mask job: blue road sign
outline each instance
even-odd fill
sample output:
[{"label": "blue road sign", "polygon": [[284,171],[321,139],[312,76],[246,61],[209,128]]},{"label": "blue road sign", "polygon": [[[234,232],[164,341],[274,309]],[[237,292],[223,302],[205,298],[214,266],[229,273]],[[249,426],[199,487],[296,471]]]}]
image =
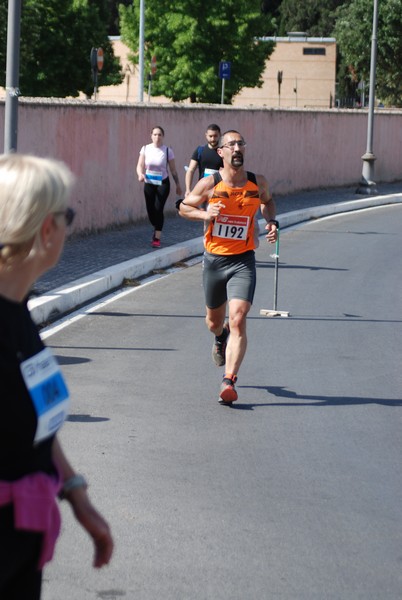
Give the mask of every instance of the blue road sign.
[{"label": "blue road sign", "polygon": [[231,71],[231,62],[227,61],[220,61],[219,66],[219,77],[222,79],[230,79]]}]

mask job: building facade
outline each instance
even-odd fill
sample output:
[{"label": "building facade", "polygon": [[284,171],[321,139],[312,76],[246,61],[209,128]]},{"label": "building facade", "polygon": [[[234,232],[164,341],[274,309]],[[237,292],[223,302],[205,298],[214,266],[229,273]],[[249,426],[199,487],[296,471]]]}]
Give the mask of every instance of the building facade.
[{"label": "building facade", "polygon": [[266,62],[266,67],[262,77],[264,82],[261,88],[243,88],[239,94],[234,98],[233,105],[238,106],[246,105],[257,106],[293,108],[332,108],[335,104],[336,62],[336,38],[322,38],[308,37],[303,33],[291,33],[286,37],[271,37],[262,39],[269,41],[274,41],[276,45],[274,51]]},{"label": "building facade", "polygon": [[[303,33],[292,33],[285,37],[270,37],[261,39],[275,42],[275,49],[268,60],[262,77],[263,83],[261,88],[243,88],[238,95],[233,98],[232,105],[239,106],[298,108],[330,108],[335,106],[336,52],[336,40],[332,38],[318,38],[308,37]],[[139,68],[129,60],[130,49],[122,42],[120,37],[110,37],[115,55],[119,58],[124,76],[123,82],[119,85],[111,86],[102,86],[102,74],[99,75],[98,101],[131,102],[139,102]],[[169,103],[172,101],[164,96],[152,97],[152,82],[145,82],[142,101],[156,103]],[[0,87],[0,98],[5,96],[5,90]],[[83,93],[79,98],[85,98]],[[191,103],[189,98],[185,103]],[[277,80],[281,76],[281,83]]]},{"label": "building facade", "polygon": [[[275,42],[275,48],[268,60],[262,77],[263,83],[262,88],[243,88],[239,94],[234,97],[232,104],[236,106],[315,108],[332,108],[335,104],[336,62],[336,38],[321,38],[309,37],[303,33],[291,33],[286,37],[269,37],[261,39]],[[139,90],[138,79],[138,67],[129,62],[129,50],[119,37],[114,37],[112,41],[115,54],[120,60],[125,77],[121,85],[115,86],[99,87],[98,100],[111,100],[119,102],[137,102]],[[143,100],[158,103],[171,102],[165,96],[155,97],[149,94],[149,84],[144,86]]]}]

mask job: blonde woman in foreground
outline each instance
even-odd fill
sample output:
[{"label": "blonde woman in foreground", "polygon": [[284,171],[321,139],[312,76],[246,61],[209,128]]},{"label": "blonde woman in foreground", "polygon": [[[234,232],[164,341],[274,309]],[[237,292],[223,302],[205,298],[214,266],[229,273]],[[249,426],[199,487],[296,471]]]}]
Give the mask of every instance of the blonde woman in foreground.
[{"label": "blonde woman in foreground", "polygon": [[2,388],[0,402],[0,599],[5,600],[39,600],[41,595],[42,570],[45,563],[51,560],[60,527],[60,515],[56,497],[68,500],[77,520],[93,539],[95,549],[94,566],[98,568],[109,563],[113,549],[113,542],[108,524],[91,503],[86,491],[87,485],[83,477],[77,474],[69,463],[57,439],[57,433],[68,414],[69,394],[56,360],[42,342],[27,306],[27,298],[34,281],[57,263],[64,245],[66,229],[73,221],[74,212],[67,204],[73,180],[72,174],[64,164],[52,160],[17,154],[0,155],[0,378]]}]

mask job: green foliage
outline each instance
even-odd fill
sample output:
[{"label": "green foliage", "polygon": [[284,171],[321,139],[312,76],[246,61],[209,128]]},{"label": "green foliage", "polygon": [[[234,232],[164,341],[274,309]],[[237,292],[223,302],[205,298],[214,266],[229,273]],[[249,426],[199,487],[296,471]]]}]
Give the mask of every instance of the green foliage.
[{"label": "green foliage", "polygon": [[[400,65],[402,64],[402,38],[401,33],[402,11],[402,0],[382,0],[378,4],[379,9],[378,20],[377,45],[376,96],[385,103],[397,106],[402,106],[402,73]],[[373,0],[353,0],[350,5],[339,8],[336,13],[337,20],[335,30],[335,35],[340,46],[344,65],[347,65],[349,78],[356,81],[364,80],[368,83],[370,76],[370,66],[373,13]]]},{"label": "green foliage", "polygon": [[108,0],[108,24],[109,22],[108,29],[108,34],[112,36],[120,35],[119,26],[119,20],[118,16],[119,12],[119,5],[123,4],[126,6],[132,4],[132,0]]},{"label": "green foliage", "polygon": [[[373,0],[303,0],[282,0],[279,7],[275,8],[277,18],[274,22],[279,24],[275,31],[275,35],[285,35],[291,31],[304,31],[310,36],[324,37],[333,36],[337,39],[338,62],[337,75],[339,96],[354,96],[359,82],[363,80],[369,82],[373,12]],[[376,95],[385,103],[402,106],[402,71],[400,67],[402,59],[402,38],[401,34],[402,12],[402,0],[379,0],[378,43],[378,56],[376,74]]]},{"label": "green foliage", "polygon": [[[152,89],[153,95],[163,95],[177,102],[191,97],[199,102],[216,103],[220,101],[221,87],[222,83],[219,77],[219,62],[223,60],[232,62],[231,78],[225,82],[225,100],[228,101],[244,87],[261,87],[266,58],[272,53],[273,44],[269,42],[258,42],[255,38],[264,35],[270,18],[261,14],[261,0],[205,0],[201,3],[190,0],[147,0],[145,12],[145,37],[146,77],[148,74],[152,54],[157,56],[157,72],[154,78]],[[132,6],[120,6],[120,24],[122,37],[132,52],[131,58],[132,62],[138,62],[139,0],[135,0]]]},{"label": "green foliage", "polygon": [[[20,52],[20,93],[25,96],[53,97],[77,96],[81,90],[88,95],[92,94],[94,85],[91,79],[90,52],[92,47],[102,47],[104,51],[104,68],[99,76],[98,86],[121,83],[122,77],[118,60],[114,57],[112,48],[107,36],[108,18],[107,10],[108,0],[24,0],[22,10]],[[6,20],[0,19],[0,64],[5,66],[0,73],[0,84],[4,86],[6,57]],[[0,0],[0,16],[7,15],[7,0]]]},{"label": "green foliage", "polygon": [[334,28],[335,20],[333,11],[339,6],[349,4],[351,0],[321,0],[305,0],[301,3],[300,0],[283,0],[279,8],[280,18],[280,27],[278,35],[285,35],[289,32],[293,31],[306,32],[309,36],[326,37],[331,37]]}]

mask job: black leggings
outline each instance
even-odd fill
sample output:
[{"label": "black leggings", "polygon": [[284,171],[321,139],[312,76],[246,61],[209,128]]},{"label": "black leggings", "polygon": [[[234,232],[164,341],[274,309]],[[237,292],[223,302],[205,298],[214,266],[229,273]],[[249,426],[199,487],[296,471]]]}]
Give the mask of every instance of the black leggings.
[{"label": "black leggings", "polygon": [[144,191],[148,216],[150,222],[156,231],[162,231],[164,223],[164,207],[170,191],[170,184],[169,177],[163,180],[161,185],[155,185],[148,183],[144,183]]},{"label": "black leggings", "polygon": [[0,508],[0,600],[40,600],[41,592],[42,573],[37,567],[42,545],[42,534],[26,531],[18,531],[14,529],[14,517],[12,504]]}]

